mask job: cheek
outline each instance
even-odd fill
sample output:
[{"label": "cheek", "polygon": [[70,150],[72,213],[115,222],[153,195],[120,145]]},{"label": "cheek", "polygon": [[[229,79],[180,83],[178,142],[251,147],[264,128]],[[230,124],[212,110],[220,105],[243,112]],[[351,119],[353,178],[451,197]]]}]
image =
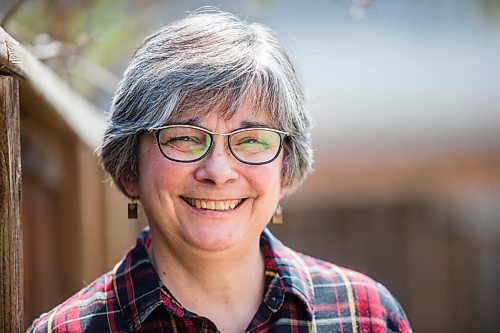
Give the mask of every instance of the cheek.
[{"label": "cheek", "polygon": [[139,167],[140,177],[140,186],[142,191],[150,191],[156,188],[164,188],[169,180],[175,179],[175,177],[168,177],[176,172],[171,170],[170,171],[172,162],[163,157],[157,150],[159,149],[155,146],[149,145],[145,145],[141,151],[141,155]]},{"label": "cheek", "polygon": [[259,166],[255,166],[250,169],[247,174],[252,181],[252,185],[259,193],[269,195],[274,195],[274,191],[275,192],[281,193],[282,183],[282,174],[280,166],[282,164],[278,163],[275,165],[273,163]]},{"label": "cheek", "polygon": [[170,192],[173,190],[182,188],[182,183],[186,176],[186,168],[182,168],[178,163],[170,161],[160,156],[160,157],[152,159],[148,168],[147,184],[143,184],[143,189],[154,189],[161,192]]}]

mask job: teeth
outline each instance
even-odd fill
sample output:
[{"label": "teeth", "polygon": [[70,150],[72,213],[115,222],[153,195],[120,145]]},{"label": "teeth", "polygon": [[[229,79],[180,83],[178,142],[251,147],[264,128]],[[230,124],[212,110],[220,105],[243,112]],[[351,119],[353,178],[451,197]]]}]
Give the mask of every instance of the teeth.
[{"label": "teeth", "polygon": [[221,210],[219,211],[234,209],[238,204],[242,202],[242,199],[236,200],[214,201],[195,199],[189,198],[185,198],[185,201],[192,206],[200,209],[217,210]]}]

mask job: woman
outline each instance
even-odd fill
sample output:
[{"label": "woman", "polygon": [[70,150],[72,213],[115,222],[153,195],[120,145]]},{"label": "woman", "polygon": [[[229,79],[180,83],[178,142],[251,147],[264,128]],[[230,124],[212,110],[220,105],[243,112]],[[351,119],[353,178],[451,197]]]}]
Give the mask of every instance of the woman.
[{"label": "woman", "polygon": [[248,24],[227,13],[214,11],[196,13],[165,27],[147,38],[134,54],[115,95],[108,125],[100,152],[101,163],[121,191],[132,200],[128,212],[136,214],[135,201],[140,201],[150,226],[140,234],[136,245],[115,268],[55,309],[36,320],[29,331],[81,332],[402,332],[411,331],[403,310],[383,286],[360,274],[292,251],[275,239],[265,227],[271,219],[279,219],[279,201],[300,184],[311,170],[312,154],[309,131],[310,121],[303,107],[303,94],[290,60],[277,38],[268,29],[256,24]]}]

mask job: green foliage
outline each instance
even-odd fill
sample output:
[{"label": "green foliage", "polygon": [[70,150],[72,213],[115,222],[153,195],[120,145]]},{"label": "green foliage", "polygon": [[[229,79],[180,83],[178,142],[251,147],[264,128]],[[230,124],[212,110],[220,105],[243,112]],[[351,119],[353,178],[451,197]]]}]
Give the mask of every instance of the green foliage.
[{"label": "green foliage", "polygon": [[[75,88],[91,99],[95,99],[104,93],[109,98],[112,93],[110,86],[110,81],[118,81],[118,76],[136,46],[151,29],[155,21],[150,19],[151,13],[158,1],[84,0],[43,0],[35,1],[25,1],[8,20],[5,28],[9,33],[22,42],[36,55],[50,66],[71,84]],[[108,83],[100,86],[101,81],[98,77],[104,75],[109,79]]]}]

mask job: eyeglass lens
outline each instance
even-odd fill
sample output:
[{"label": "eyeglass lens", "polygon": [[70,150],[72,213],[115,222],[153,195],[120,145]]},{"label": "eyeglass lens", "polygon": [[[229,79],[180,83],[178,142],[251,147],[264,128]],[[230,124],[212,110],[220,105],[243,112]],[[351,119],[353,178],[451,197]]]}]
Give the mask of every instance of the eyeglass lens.
[{"label": "eyeglass lens", "polygon": [[[195,161],[203,157],[208,151],[212,144],[212,136],[201,129],[181,126],[177,127],[174,126],[161,129],[158,134],[158,142],[161,150],[164,156],[172,160],[186,162]],[[237,159],[245,163],[256,164],[267,163],[274,159],[279,152],[281,145],[281,137],[279,133],[266,129],[249,129],[236,132],[230,135],[228,141],[230,150]]]}]

